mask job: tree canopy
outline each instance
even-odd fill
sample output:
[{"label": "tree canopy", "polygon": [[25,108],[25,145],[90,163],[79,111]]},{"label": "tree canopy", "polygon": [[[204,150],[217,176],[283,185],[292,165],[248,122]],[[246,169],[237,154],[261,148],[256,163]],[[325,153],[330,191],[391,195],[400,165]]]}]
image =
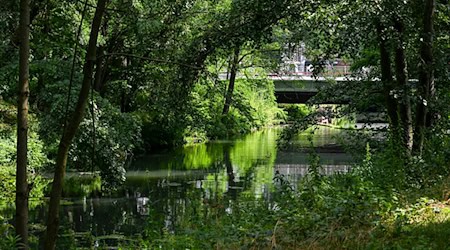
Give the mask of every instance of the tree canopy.
[{"label": "tree canopy", "polygon": [[[373,109],[383,114],[388,125],[379,144],[390,145],[398,154],[403,167],[421,163],[410,177],[422,185],[426,174],[449,171],[437,160],[448,159],[447,151],[439,155],[435,151],[448,146],[447,138],[450,127],[449,91],[450,71],[450,3],[446,0],[301,0],[169,0],[74,0],[22,1],[4,0],[0,6],[0,129],[0,158],[2,178],[17,176],[18,213],[17,234],[22,237],[22,244],[27,245],[26,213],[29,194],[36,195],[26,174],[39,185],[47,185],[40,179],[43,172],[54,172],[47,232],[46,249],[54,249],[58,225],[58,212],[65,172],[69,170],[100,172],[104,189],[113,190],[124,182],[127,169],[135,155],[180,147],[190,140],[197,142],[245,134],[255,129],[283,123],[291,123],[282,138],[289,140],[292,136],[287,133],[305,128],[325,116],[349,115]],[[343,83],[331,79],[310,102],[311,106],[325,100],[338,103],[346,103],[325,114],[321,108],[309,115],[299,111],[301,119],[288,120],[289,111],[276,103],[274,83],[268,75],[279,73],[285,54],[298,47],[306,49],[305,56],[314,64],[312,77],[321,77],[327,62],[338,59],[351,66],[351,73]],[[17,133],[10,128],[14,124],[10,112],[17,103]],[[9,200],[14,195],[9,184],[0,184]],[[17,163],[16,173],[11,166]]]}]

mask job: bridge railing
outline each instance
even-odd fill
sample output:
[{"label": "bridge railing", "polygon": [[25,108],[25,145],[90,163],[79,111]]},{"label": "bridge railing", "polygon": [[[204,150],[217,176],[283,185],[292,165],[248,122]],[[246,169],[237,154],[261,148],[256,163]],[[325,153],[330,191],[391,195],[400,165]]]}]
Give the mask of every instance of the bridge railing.
[{"label": "bridge railing", "polygon": [[[264,78],[268,76],[268,77],[272,79],[282,78],[286,78],[286,77],[294,79],[306,77],[306,78],[321,77],[327,78],[328,77],[335,77],[333,78],[342,77],[347,77],[351,75],[350,66],[346,65],[342,66],[338,65],[339,66],[327,66],[316,75],[314,75],[313,68],[300,71],[296,70],[291,70],[279,69],[278,71],[270,73],[267,76],[258,76]],[[229,78],[229,73],[225,72],[219,72],[219,79],[225,80]],[[245,78],[244,74],[238,73],[237,78]],[[257,75],[253,77],[258,77]]]},{"label": "bridge railing", "polygon": [[[317,75],[323,77],[343,77],[351,75],[350,66],[348,65],[338,65],[334,66],[328,65],[323,68]],[[288,70],[282,70],[282,69],[275,73],[275,72],[268,75],[273,77],[276,76],[313,76],[314,74],[314,69],[311,67],[307,67],[306,69],[298,71]]]}]

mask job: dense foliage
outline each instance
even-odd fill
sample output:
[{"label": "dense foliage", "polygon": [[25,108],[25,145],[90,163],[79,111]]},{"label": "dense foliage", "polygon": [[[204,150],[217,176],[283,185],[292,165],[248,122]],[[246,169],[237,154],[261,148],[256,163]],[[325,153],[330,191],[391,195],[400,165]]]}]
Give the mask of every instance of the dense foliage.
[{"label": "dense foliage", "polygon": [[[347,175],[323,176],[317,154],[311,154],[309,173],[297,186],[278,174],[274,178],[276,188],[271,201],[238,196],[231,199],[219,197],[214,208],[204,204],[192,204],[186,213],[191,215],[172,232],[145,231],[134,243],[133,247],[206,249],[211,248],[360,248],[411,247],[410,239],[428,230],[440,230],[448,237],[448,221],[434,226],[426,220],[448,220],[448,204],[418,198],[433,189],[432,197],[437,198],[435,188],[446,194],[441,199],[447,199],[450,152],[449,66],[450,58],[450,6],[447,0],[354,0],[303,0],[221,0],[160,0],[108,0],[104,15],[97,19],[99,32],[93,32],[97,0],[31,1],[30,19],[31,45],[29,63],[30,106],[28,152],[29,194],[32,207],[42,202],[48,180],[43,179],[43,173],[53,172],[61,147],[69,148],[63,171],[94,172],[93,185],[66,182],[65,193],[86,194],[116,190],[125,180],[125,174],[135,155],[180,147],[185,144],[233,137],[276,124],[289,123],[279,140],[280,148],[288,148],[297,134],[318,123],[353,121],[356,112],[376,111],[389,126],[374,131],[347,129],[341,145],[353,154],[356,163]],[[15,194],[17,139],[16,127],[19,60],[18,46],[22,45],[18,1],[4,0],[0,7],[0,209],[7,209]],[[328,62],[336,58],[352,65],[352,75],[345,81],[327,80],[309,104],[342,103],[346,105],[320,106],[277,105],[274,84],[267,76],[275,72],[282,73],[279,66],[284,56],[299,47],[306,48],[306,55],[313,63],[312,77],[322,77]],[[12,218],[0,217],[0,248],[10,248],[18,241],[7,222]],[[418,247],[446,248],[444,240],[431,233],[428,238],[421,238]],[[76,134],[65,146],[64,135],[70,125],[70,117],[82,116],[75,126]],[[76,104],[82,97],[83,81],[89,85],[88,106],[77,111]],[[197,159],[185,158],[186,162],[199,169],[210,165]],[[228,177],[233,178],[233,166],[224,157]],[[252,169],[255,165],[242,163],[244,170]],[[149,223],[162,223],[157,217]],[[265,160],[274,162],[275,154]],[[384,239],[386,243],[377,243],[375,239]],[[198,219],[200,212],[209,215]],[[407,236],[396,237],[406,230]],[[427,212],[421,218],[419,211]],[[222,148],[233,156],[227,147]]]},{"label": "dense foliage", "polygon": [[[106,181],[113,186],[123,181],[125,168],[134,154],[179,146],[185,143],[186,139],[195,141],[237,135],[278,122],[283,116],[282,110],[277,109],[273,93],[273,84],[268,80],[238,80],[231,112],[223,116],[221,111],[225,96],[227,81],[218,76],[228,69],[229,48],[236,43],[247,53],[243,56],[242,74],[251,78],[257,66],[261,68],[277,58],[261,52],[271,40],[270,27],[276,20],[276,15],[263,24],[249,16],[248,30],[255,25],[266,25],[267,32],[251,32],[242,36],[235,34],[227,34],[224,30],[233,30],[251,4],[224,2],[192,1],[168,2],[164,1],[156,3],[145,1],[124,3],[120,2],[110,2],[107,16],[103,22],[101,28],[96,71],[92,85],[94,90],[84,119],[69,154],[69,169],[85,171],[99,170]],[[85,55],[84,47],[87,43],[94,4],[88,1],[86,6],[80,1],[50,1],[46,3],[32,3],[32,57],[30,61],[30,101],[31,109],[40,125],[34,132],[45,143],[41,150],[51,160],[55,159],[58,145],[64,126],[74,107],[79,90],[82,74],[80,65]],[[15,58],[17,54],[17,3],[8,0],[8,5],[2,6],[2,33],[2,58]],[[1,96],[6,103],[15,103],[17,60],[3,60],[0,66]],[[212,50],[199,47],[199,40],[210,41]],[[251,12],[263,11],[271,6],[264,6]],[[50,170],[50,166],[41,161],[40,166]],[[77,27],[81,24],[81,32],[77,38]],[[217,25],[227,25],[217,31]],[[9,151],[4,154],[14,153],[14,147]],[[13,138],[15,134],[9,133],[8,137]],[[75,64],[72,72],[72,59]],[[218,24],[207,24],[214,21]]]},{"label": "dense foliage", "polygon": [[[2,114],[2,118],[0,121],[0,126],[2,129],[0,136],[0,144],[1,148],[0,153],[0,162],[1,166],[0,171],[0,176],[2,181],[0,184],[1,195],[0,204],[0,208],[5,207],[13,201],[15,196],[15,162],[16,132],[13,128],[15,123],[15,107],[0,100],[0,110]],[[38,173],[45,166],[50,163],[45,153],[44,142],[39,137],[37,132],[38,128],[38,124],[35,122],[31,130],[28,148],[29,146],[29,171],[31,175],[30,180],[34,187],[31,191],[30,196],[31,199],[42,197],[43,193],[43,186],[46,183]],[[37,119],[32,115],[32,120]]]}]

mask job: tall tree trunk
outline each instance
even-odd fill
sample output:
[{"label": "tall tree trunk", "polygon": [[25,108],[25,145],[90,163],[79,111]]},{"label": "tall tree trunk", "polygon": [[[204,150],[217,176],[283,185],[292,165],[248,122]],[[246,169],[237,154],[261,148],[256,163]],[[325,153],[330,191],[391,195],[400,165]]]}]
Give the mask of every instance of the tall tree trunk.
[{"label": "tall tree trunk", "polygon": [[[122,113],[126,113],[128,110],[128,104],[127,87],[123,87],[121,91],[121,98],[120,105],[120,109]],[[129,73],[130,59],[131,58],[125,57],[122,63],[124,68],[126,69],[126,74],[125,72],[124,76],[126,80],[127,86],[130,86],[129,76],[128,71]]]},{"label": "tall tree trunk", "polygon": [[[103,81],[103,75],[104,69],[103,64],[104,58],[102,57],[103,58],[98,58],[96,61],[95,75],[94,78],[94,90],[98,92],[102,89]],[[97,54],[100,56],[103,56],[104,52],[104,47],[102,46],[98,46],[97,50]]]},{"label": "tall tree trunk", "polygon": [[423,30],[421,36],[420,62],[419,71],[419,85],[418,89],[419,97],[419,101],[417,105],[415,127],[415,132],[413,149],[415,153],[420,155],[422,152],[424,141],[425,130],[427,123],[430,124],[431,117],[429,113],[428,106],[434,97],[434,65],[433,50],[434,28],[433,22],[434,18],[435,0],[426,0],[425,2],[423,20]]},{"label": "tall tree trunk", "polygon": [[[106,46],[102,45],[99,45],[97,49],[97,53],[98,57],[97,58],[95,71],[94,82],[94,90],[103,95],[104,86],[105,82],[105,77],[107,69],[108,60],[111,59],[108,57],[104,58],[105,52],[108,53]],[[102,36],[107,37],[107,24],[108,20],[105,18],[100,28],[100,32]]]},{"label": "tall tree trunk", "polygon": [[391,64],[391,60],[386,38],[383,33],[383,27],[379,22],[377,25],[377,32],[379,43],[380,56],[381,74],[381,78],[383,89],[383,93],[385,101],[390,124],[390,130],[395,134],[398,128],[398,124],[399,120],[397,109],[397,102],[391,92],[395,89],[392,73]]},{"label": "tall tree trunk", "polygon": [[225,101],[222,114],[224,115],[228,114],[230,106],[231,106],[234,89],[235,82],[238,70],[240,48],[238,45],[234,50],[233,58],[232,61],[231,66],[229,83],[225,99]]},{"label": "tall tree trunk", "polygon": [[28,249],[28,192],[29,194],[27,179],[27,154],[28,132],[28,109],[29,87],[29,61],[30,45],[29,41],[30,11],[30,0],[20,0],[20,38],[19,61],[19,90],[18,103],[17,126],[17,151],[16,186],[16,233],[20,238],[18,248],[21,249]]},{"label": "tall tree trunk", "polygon": [[103,58],[98,58],[96,63],[94,79],[93,83],[94,81],[93,87],[94,85],[94,90],[100,94],[100,96],[104,97],[106,93],[107,87],[108,78],[110,73],[109,64],[111,63],[112,59],[113,58],[109,57],[104,58],[105,54],[105,49],[103,46],[99,46],[97,50],[97,54]]},{"label": "tall tree trunk", "polygon": [[67,162],[67,158],[70,145],[81,122],[85,111],[87,102],[89,95],[92,79],[93,70],[96,59],[96,47],[99,30],[103,14],[104,13],[106,0],[98,0],[97,6],[92,24],[90,36],[83,72],[83,80],[76,108],[61,139],[58,150],[54,176],[50,198],[46,235],[44,246],[46,250],[55,249],[56,240],[59,223],[59,205],[61,199],[62,187]]},{"label": "tall tree trunk", "polygon": [[395,51],[395,65],[397,82],[399,87],[402,91],[398,109],[400,117],[401,127],[402,142],[406,149],[409,154],[412,148],[413,142],[413,131],[412,116],[410,94],[410,88],[408,84],[408,78],[407,63],[404,46],[404,30],[403,23],[397,19],[394,23],[394,27],[397,31],[398,37],[397,45]]}]

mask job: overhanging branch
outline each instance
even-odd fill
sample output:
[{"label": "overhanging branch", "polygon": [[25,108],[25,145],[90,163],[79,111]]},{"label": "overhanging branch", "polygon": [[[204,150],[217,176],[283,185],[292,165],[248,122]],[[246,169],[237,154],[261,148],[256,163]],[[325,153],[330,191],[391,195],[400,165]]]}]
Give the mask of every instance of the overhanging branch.
[{"label": "overhanging branch", "polygon": [[136,58],[142,60],[167,64],[172,64],[186,67],[194,69],[202,69],[202,67],[198,67],[191,65],[179,62],[169,61],[170,60],[159,59],[142,56],[137,55],[133,54],[125,53],[108,53],[98,57],[98,58],[107,57],[122,56]]}]

